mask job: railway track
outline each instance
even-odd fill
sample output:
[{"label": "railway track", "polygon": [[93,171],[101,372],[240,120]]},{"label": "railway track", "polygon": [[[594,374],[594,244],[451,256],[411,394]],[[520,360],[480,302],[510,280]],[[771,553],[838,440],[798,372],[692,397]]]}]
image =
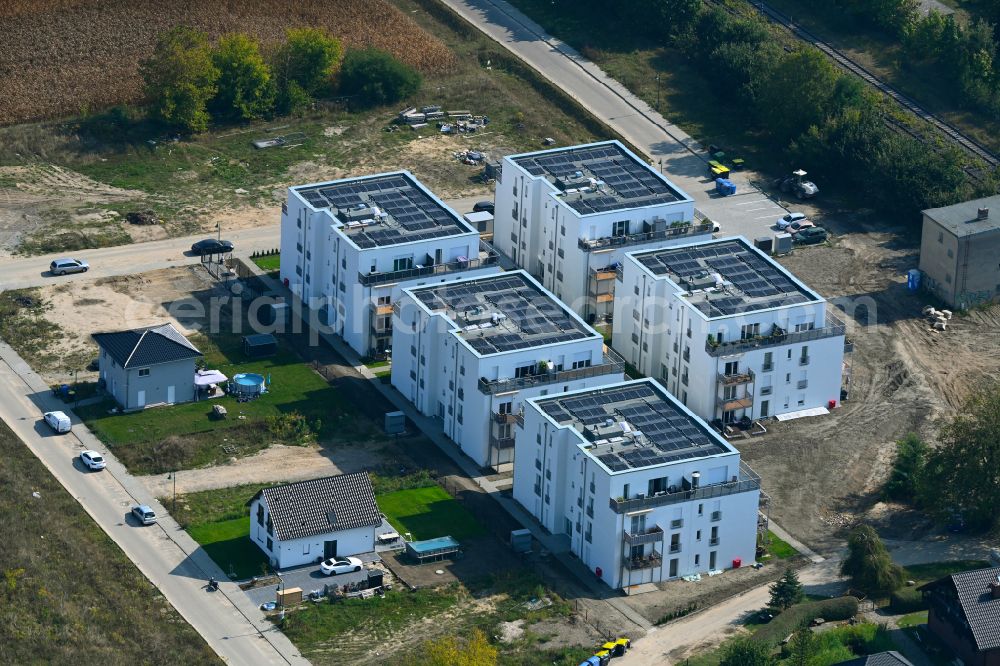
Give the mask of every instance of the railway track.
[{"label": "railway track", "polygon": [[[771,21],[783,27],[796,37],[812,45],[829,57],[842,69],[860,78],[892,99],[904,109],[935,127],[947,140],[983,161],[993,169],[1000,164],[1000,158],[976,141],[962,133],[958,129],[922,108],[913,100],[882,81],[866,68],[853,60],[841,51],[820,39],[808,31],[794,24],[790,18],[762,2],[752,0],[751,5]],[[907,133],[926,143],[926,139],[896,123],[892,123]]]}]

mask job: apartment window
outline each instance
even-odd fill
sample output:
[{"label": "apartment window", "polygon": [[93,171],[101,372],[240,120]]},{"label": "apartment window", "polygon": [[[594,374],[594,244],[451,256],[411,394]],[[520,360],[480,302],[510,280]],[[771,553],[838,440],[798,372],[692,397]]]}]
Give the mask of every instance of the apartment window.
[{"label": "apartment window", "polygon": [[696,533],[696,541],[701,541],[702,535],[701,537],[702,533],[701,530],[697,530]]},{"label": "apartment window", "polygon": [[699,516],[703,515],[703,504],[699,504],[698,506],[697,513]]},{"label": "apartment window", "polygon": [[700,564],[700,556],[699,554],[695,554],[694,559],[694,565],[697,566]]},{"label": "apartment window", "polygon": [[733,361],[725,363],[724,370],[724,375],[734,375],[738,374],[738,361]]},{"label": "apartment window", "polygon": [[459,370],[459,374],[462,376],[466,375],[465,374],[465,369],[464,365],[461,365]]},{"label": "apartment window", "polygon": [[786,373],[785,382],[787,383],[785,384],[790,383],[790,377],[791,377],[790,373]]},{"label": "apartment window", "polygon": [[307,260],[311,260],[311,251],[309,250],[307,250],[305,254]]},{"label": "apartment window", "polygon": [[587,543],[592,543],[592,524],[588,521],[586,531],[584,537]]},{"label": "apartment window", "polygon": [[302,227],[302,223],[301,219],[297,219],[297,228],[301,228]]},{"label": "apartment window", "polygon": [[410,379],[412,380],[416,380],[416,375],[415,371],[411,370],[409,373]]},{"label": "apartment window", "polygon": [[565,253],[563,249],[559,248],[557,251],[557,256],[561,259],[565,257]]},{"label": "apartment window", "polygon": [[267,550],[273,550],[273,543],[271,537],[267,538],[266,543]]},{"label": "apartment window", "polygon": [[517,196],[518,194],[517,180],[515,179],[513,186],[512,192],[513,196]]},{"label": "apartment window", "polygon": [[265,525],[264,518],[264,510],[262,504],[258,504],[257,511],[257,521],[258,525],[263,526]]},{"label": "apartment window", "polygon": [[310,552],[310,548],[311,544],[307,543],[303,543],[303,555],[308,555]]},{"label": "apartment window", "polygon": [[565,225],[561,225],[560,230],[560,235],[565,236],[566,234],[566,229]]},{"label": "apartment window", "polygon": [[798,406],[804,406],[805,404],[805,396],[804,394],[800,394],[800,395],[797,402]]},{"label": "apartment window", "polygon": [[422,353],[419,360],[421,366],[426,365],[426,359],[424,355]]},{"label": "apartment window", "polygon": [[266,528],[268,536],[273,536],[273,523],[270,515],[268,515],[266,521]]},{"label": "apartment window", "polygon": [[503,414],[512,414],[512,402],[508,401],[509,402],[503,402],[498,405],[498,413]]},{"label": "apartment window", "polygon": [[669,569],[669,577],[674,578],[678,576],[678,564],[679,560],[675,558],[670,560]]},{"label": "apartment window", "polygon": [[771,395],[773,391],[773,387],[769,385],[765,386],[762,386],[760,390],[760,394],[763,395]]},{"label": "apartment window", "polygon": [[631,336],[631,341],[636,344],[638,344],[639,339],[637,333],[632,333]]},{"label": "apartment window", "polygon": [[939,243],[943,243],[943,232],[939,232],[938,237],[938,241]]},{"label": "apartment window", "polygon": [[535,367],[533,364],[515,368],[515,378],[521,378],[528,377],[534,374]]},{"label": "apartment window", "polygon": [[632,316],[635,321],[639,321],[640,317],[640,315],[639,311],[634,309],[632,312]]},{"label": "apartment window", "polygon": [[458,405],[457,410],[456,419],[459,424],[463,424],[463,409],[462,405]]},{"label": "apartment window", "polygon": [[148,368],[138,369],[138,376],[141,377],[148,377],[150,374],[150,369]]},{"label": "apartment window", "polygon": [[346,293],[346,289],[344,281],[340,281],[339,284],[339,290],[344,293]]},{"label": "apartment window", "polygon": [[460,401],[465,399],[464,398],[464,389],[461,387],[459,387],[457,392],[457,396]]},{"label": "apartment window", "polygon": [[[343,269],[346,269],[346,257],[341,258],[341,265]],[[376,270],[376,266],[372,264],[371,268],[371,272],[373,272]]]},{"label": "apartment window", "polygon": [[303,249],[303,248],[302,244],[297,242],[296,244],[297,252],[301,254]]},{"label": "apartment window", "polygon": [[760,335],[760,323],[754,323],[752,324],[746,324],[741,327],[741,339],[744,340],[751,339]]},{"label": "apartment window", "polygon": [[419,386],[421,389],[425,388],[425,382],[424,378],[421,377],[419,381]]},{"label": "apartment window", "polygon": [[808,364],[810,359],[808,351],[808,346],[802,346],[801,353],[799,361],[800,365],[804,365]]},{"label": "apartment window", "polygon": [[814,330],[815,326],[815,322],[809,321],[811,322],[807,322],[801,323],[796,324],[794,328],[795,332],[799,332],[811,330]]},{"label": "apartment window", "polygon": [[686,405],[687,401],[687,395],[688,397],[687,391],[682,391],[681,398],[682,403]]},{"label": "apartment window", "polygon": [[723,390],[723,396],[724,400],[732,400],[736,398],[736,386],[729,385],[731,386],[725,386]]},{"label": "apartment window", "polygon": [[537,496],[541,497],[541,475],[536,473],[536,481],[534,487],[534,492]]},{"label": "apartment window", "polygon": [[398,271],[411,269],[413,266],[413,256],[408,256],[406,257],[400,257],[394,258],[393,263],[393,271]]},{"label": "apartment window", "polygon": [[302,274],[302,270],[301,266],[296,266],[296,274],[299,276],[303,275]]},{"label": "apartment window", "polygon": [[614,222],[612,226],[612,237],[619,237],[626,236],[628,233],[629,222],[626,220]]},{"label": "apartment window", "polygon": [[417,351],[415,346],[411,344],[410,348],[410,352],[411,356],[416,357],[417,355]]},{"label": "apartment window", "polygon": [[573,361],[572,365],[572,369],[577,369],[591,366],[591,361],[592,360],[588,359],[583,360]]},{"label": "apartment window", "polygon": [[681,381],[684,386],[688,386],[688,373],[686,369],[685,369],[681,376]]},{"label": "apartment window", "polygon": [[762,400],[760,407],[760,413],[759,415],[761,418],[769,416],[769,400]]},{"label": "apartment window", "polygon": [[557,271],[556,273],[556,277],[557,281],[563,281],[563,274],[561,271]]},{"label": "apartment window", "polygon": [[390,296],[386,295],[387,296],[379,296],[377,301],[378,305],[382,306],[389,305],[390,303]]},{"label": "apartment window", "polygon": [[587,516],[593,518],[594,514],[594,498],[590,497],[587,503],[586,512]]},{"label": "apartment window", "polygon": [[514,219],[518,219],[518,203],[514,202],[512,210],[512,215]]}]

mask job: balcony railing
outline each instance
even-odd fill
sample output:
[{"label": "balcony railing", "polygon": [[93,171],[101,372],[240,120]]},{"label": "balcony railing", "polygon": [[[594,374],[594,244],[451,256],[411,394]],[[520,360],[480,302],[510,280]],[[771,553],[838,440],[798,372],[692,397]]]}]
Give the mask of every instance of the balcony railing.
[{"label": "balcony railing", "polygon": [[676,519],[671,521],[670,526],[671,529],[680,529],[683,525],[683,519]]},{"label": "balcony railing", "polygon": [[518,378],[490,380],[483,378],[479,378],[478,387],[481,392],[488,395],[560,382],[566,382],[575,380],[624,372],[624,361],[613,352],[605,353],[601,364],[574,369],[547,372]]},{"label": "balcony railing", "polygon": [[764,348],[846,335],[846,325],[838,318],[827,311],[826,318],[826,326],[798,332],[788,332],[742,340],[729,341],[720,343],[711,338],[706,341],[706,352],[711,356],[716,357],[737,354]]},{"label": "balcony railing", "polygon": [[748,372],[727,374],[723,373],[719,373],[719,381],[724,385],[735,385],[753,383],[755,379],[755,375],[752,369],[747,371]]},{"label": "balcony railing", "polygon": [[751,468],[741,461],[739,474],[736,480],[715,484],[705,485],[687,490],[681,490],[674,492],[665,491],[646,497],[638,497],[627,499],[620,499],[610,498],[609,502],[611,510],[618,514],[622,514],[640,510],[654,508],[688,501],[710,499],[735,494],[760,490],[760,478]]},{"label": "balcony railing", "polygon": [[662,556],[658,551],[654,551],[650,554],[645,556],[633,558],[626,558],[624,561],[625,568],[631,570],[637,570],[658,567],[662,565]]},{"label": "balcony railing", "polygon": [[732,398],[728,399],[724,398],[717,398],[717,405],[724,411],[731,411],[741,409],[747,409],[753,406],[753,398],[752,394],[748,394],[747,396],[739,398]]},{"label": "balcony railing", "polygon": [[504,413],[492,412],[492,419],[495,423],[502,424],[512,424],[516,422],[516,415],[512,413]]},{"label": "balcony railing", "polygon": [[485,257],[450,262],[427,266],[415,266],[411,268],[394,271],[382,272],[359,273],[359,282],[363,287],[396,282],[428,276],[439,275],[477,269],[497,265],[499,261],[498,254],[491,246],[481,241],[480,248],[480,253],[485,252]]},{"label": "balcony railing", "polygon": [[662,541],[664,537],[664,532],[658,525],[654,527],[634,534],[627,531],[623,532],[623,539],[625,543],[631,546],[640,545]]},{"label": "balcony railing", "polygon": [[681,553],[681,543],[669,543],[669,553],[672,554]]},{"label": "balcony railing", "polygon": [[642,244],[658,240],[677,238],[685,236],[693,236],[703,234],[712,234],[712,222],[703,222],[696,224],[685,224],[680,226],[668,227],[663,230],[607,237],[596,239],[579,239],[578,244],[581,250],[589,251],[613,247],[618,247]]},{"label": "balcony railing", "polygon": [[720,540],[717,536],[716,538],[711,538],[709,541],[709,546],[714,547],[714,546],[718,546],[720,542]]},{"label": "balcony railing", "polygon": [[614,280],[616,268],[610,266],[603,268],[592,268],[590,272],[593,280],[598,281]]},{"label": "balcony railing", "polygon": [[386,304],[380,304],[373,301],[371,304],[371,308],[376,316],[380,316],[391,315],[394,313],[394,307],[392,303]]},{"label": "balcony railing", "polygon": [[720,521],[722,517],[722,513],[721,510],[719,511],[713,511],[711,514],[710,519],[712,522],[716,522]]},{"label": "balcony railing", "polygon": [[802,389],[806,389],[808,386],[808,380],[802,379],[804,380],[799,380],[797,383],[797,388],[801,390]]},{"label": "balcony railing", "polygon": [[514,448],[515,444],[515,437],[507,436],[502,437],[490,432],[490,444],[492,448],[500,450]]}]

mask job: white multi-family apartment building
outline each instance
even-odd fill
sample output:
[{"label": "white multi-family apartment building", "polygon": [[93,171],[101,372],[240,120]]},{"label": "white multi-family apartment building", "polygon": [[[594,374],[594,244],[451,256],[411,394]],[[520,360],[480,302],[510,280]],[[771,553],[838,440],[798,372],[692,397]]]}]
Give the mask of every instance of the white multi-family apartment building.
[{"label": "white multi-family apartment building", "polygon": [[844,323],[835,316],[828,302],[743,238],[737,237],[627,254],[618,273],[612,346],[643,374],[659,379],[687,408],[707,421],[740,422],[812,408],[837,406],[841,398],[845,352],[850,350]]},{"label": "white multi-family apartment building", "polygon": [[551,533],[565,537],[572,552],[613,589],[752,564],[755,559],[761,494],[759,477],[739,459],[741,454],[656,382],[648,378],[528,400],[519,420],[514,467],[513,497]]},{"label": "white multi-family apartment building", "polygon": [[361,355],[383,356],[390,349],[392,304],[404,287],[425,284],[438,284],[469,274],[483,275],[499,271],[496,253],[479,239],[480,234],[408,172],[395,172],[288,188],[288,200],[282,207],[280,273],[282,280],[310,309],[319,311],[319,322],[330,327]]},{"label": "white multi-family apartment building", "polygon": [[464,278],[447,284],[405,289],[395,307],[391,383],[424,414],[439,419],[444,432],[477,464],[495,468],[513,460],[515,420],[524,399],[619,381],[623,378],[623,362],[604,347],[603,337],[522,270],[484,277]]},{"label": "white multi-family apartment building", "polygon": [[665,247],[712,234],[712,223],[696,221],[693,199],[617,141],[611,141],[504,157],[496,188],[493,244],[589,322],[605,319],[612,311],[615,266],[629,249]]}]

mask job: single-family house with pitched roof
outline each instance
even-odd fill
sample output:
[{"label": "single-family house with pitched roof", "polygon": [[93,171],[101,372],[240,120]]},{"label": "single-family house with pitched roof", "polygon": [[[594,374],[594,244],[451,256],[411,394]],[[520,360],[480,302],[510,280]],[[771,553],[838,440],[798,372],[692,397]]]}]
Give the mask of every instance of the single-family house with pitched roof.
[{"label": "single-family house with pitched roof", "polygon": [[913,664],[897,651],[887,651],[874,654],[868,655],[837,663],[833,666],[913,666]]},{"label": "single-family house with pitched roof", "polygon": [[116,332],[96,333],[92,335],[100,350],[98,362],[100,377],[106,389],[126,411],[158,404],[170,404],[191,401],[195,396],[194,378],[196,361],[203,354],[173,326],[167,324]]},{"label": "single-family house with pitched roof", "polygon": [[960,657],[965,666],[1000,666],[1000,568],[994,567],[955,574],[941,578],[920,588],[928,605],[928,629],[950,648],[954,655]]},{"label": "single-family house with pitched roof", "polygon": [[368,472],[358,472],[264,488],[249,501],[252,541],[262,549],[269,558],[273,567],[280,569],[318,562],[325,559],[349,556],[374,551],[376,529],[382,520]]}]

